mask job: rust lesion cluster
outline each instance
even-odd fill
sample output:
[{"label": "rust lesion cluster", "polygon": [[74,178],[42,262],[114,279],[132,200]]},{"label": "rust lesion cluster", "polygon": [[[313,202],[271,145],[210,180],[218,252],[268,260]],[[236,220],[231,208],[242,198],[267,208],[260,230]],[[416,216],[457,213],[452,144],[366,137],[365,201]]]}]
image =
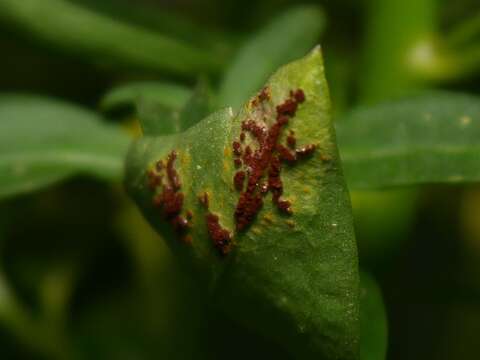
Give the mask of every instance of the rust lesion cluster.
[{"label": "rust lesion cluster", "polygon": [[168,155],[166,160],[161,160],[157,161],[153,168],[147,171],[148,186],[154,192],[153,203],[155,207],[160,209],[165,220],[171,224],[184,241],[190,242],[191,238],[185,234],[190,225],[193,214],[188,210],[185,218],[182,214],[182,210],[184,202],[184,195],[181,191],[181,183],[179,175],[175,168],[175,161],[177,157],[177,153],[173,151]]},{"label": "rust lesion cluster", "polygon": [[[285,144],[281,143],[282,135],[296,114],[298,108],[306,99],[302,88],[290,92],[288,98],[282,103],[276,106],[272,104],[268,87],[264,88],[251,102],[253,115],[242,122],[239,137],[232,144],[233,161],[236,169],[233,179],[234,188],[240,193],[234,212],[235,230],[242,231],[250,225],[262,207],[267,194],[271,193],[273,203],[280,212],[288,215],[293,213],[291,202],[283,198],[282,166],[286,164],[291,166],[301,159],[315,153],[316,147],[313,143],[297,149],[297,140],[294,131],[290,129],[285,136]],[[159,160],[152,169],[147,172],[148,185],[154,193],[153,202],[154,206],[161,209],[162,214],[187,243],[191,243],[191,236],[185,234],[191,223],[193,215],[192,211],[185,211],[185,217],[182,213],[184,200],[179,175],[175,168],[176,152],[172,151],[165,160]],[[208,234],[215,248],[221,256],[226,256],[234,247],[233,233],[220,225],[220,217],[211,211],[209,204],[209,195],[205,192],[199,196],[200,203],[205,210],[205,221]]]},{"label": "rust lesion cluster", "polygon": [[[234,164],[237,169],[233,178],[234,186],[240,193],[234,214],[237,231],[245,229],[253,220],[263,205],[263,199],[269,191],[272,195],[273,204],[282,212],[286,214],[293,214],[290,201],[283,199],[283,183],[281,177],[282,163],[294,164],[300,159],[311,155],[317,147],[313,144],[297,149],[296,145],[297,142],[294,131],[290,130],[287,137],[285,145],[280,143],[281,136],[285,128],[295,116],[298,108],[305,100],[305,95],[302,89],[290,91],[289,96],[284,102],[276,106],[274,110],[275,120],[271,125],[267,125],[267,115],[260,121],[248,118],[242,122],[239,138],[232,143],[234,158]],[[257,97],[252,100],[251,105],[255,110],[262,109],[269,105],[271,101],[268,87],[264,88]],[[246,142],[247,133],[252,140],[247,146]],[[256,143],[255,148],[251,144]]]}]

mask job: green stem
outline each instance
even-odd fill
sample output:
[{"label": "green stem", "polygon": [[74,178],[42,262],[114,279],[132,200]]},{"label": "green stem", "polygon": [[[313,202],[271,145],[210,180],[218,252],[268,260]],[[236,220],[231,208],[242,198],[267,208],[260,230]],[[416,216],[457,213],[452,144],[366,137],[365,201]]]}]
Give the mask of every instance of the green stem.
[{"label": "green stem", "polygon": [[223,57],[212,54],[208,51],[195,48],[186,43],[162,35],[156,32],[149,31],[137,26],[121,22],[68,1],[62,0],[0,0],[0,22],[27,36],[52,47],[83,58],[90,62],[155,71],[167,71],[182,75],[195,75],[201,72],[218,72],[221,68],[224,61]]}]

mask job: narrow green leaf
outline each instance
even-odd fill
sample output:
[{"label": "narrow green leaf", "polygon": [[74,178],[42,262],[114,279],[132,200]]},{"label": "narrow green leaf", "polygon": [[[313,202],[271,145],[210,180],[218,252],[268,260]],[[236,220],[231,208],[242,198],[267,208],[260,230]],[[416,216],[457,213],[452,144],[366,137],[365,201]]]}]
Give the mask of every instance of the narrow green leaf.
[{"label": "narrow green leaf", "polygon": [[100,13],[96,13],[90,9],[66,0],[21,0],[1,0],[0,5],[0,22],[27,36],[54,48],[83,58],[88,61],[97,63],[157,71],[167,71],[185,75],[191,75],[206,71],[213,72],[220,70],[223,61],[222,57],[216,56],[205,50],[198,49],[188,44],[145,29],[143,27],[121,22]]},{"label": "narrow green leaf", "polygon": [[360,272],[360,311],[361,327],[360,360],[383,360],[386,358],[387,346],[387,320],[381,292],[374,279],[368,273]]},{"label": "narrow green leaf", "polygon": [[165,135],[178,133],[184,131],[194,125],[205,117],[212,111],[213,103],[213,99],[211,91],[206,82],[202,80],[187,100],[178,106],[168,105],[163,101],[153,96],[143,97],[138,98],[135,102],[138,118],[142,128],[143,134],[151,136],[157,135]]},{"label": "narrow green leaf", "polygon": [[212,91],[206,79],[201,79],[195,89],[191,96],[181,109],[179,117],[180,125],[180,130],[184,131],[193,126],[212,112],[214,100]]},{"label": "narrow green leaf", "polygon": [[154,101],[142,100],[137,101],[137,115],[143,134],[149,136],[155,136],[173,134],[180,132],[180,110],[167,107]]},{"label": "narrow green leaf", "polygon": [[118,180],[122,177],[123,159],[129,144],[129,137],[115,126],[103,124],[97,115],[74,105],[51,99],[25,95],[1,95],[0,100],[0,198],[26,192],[33,191],[76,173],[83,173],[109,180]]},{"label": "narrow green leaf", "polygon": [[[181,134],[142,138],[132,147],[127,160],[127,189],[154,228],[161,233],[181,260],[192,268],[212,297],[212,302],[234,319],[285,348],[297,359],[332,359],[353,360],[359,357],[359,285],[356,250],[349,199],[341,171],[331,119],[330,103],[321,54],[319,47],[305,58],[281,68],[268,82],[264,90],[245,105],[237,116],[229,108],[213,114]],[[291,129],[298,139],[292,146],[301,152],[309,145],[317,146],[309,156],[281,165],[282,195],[277,204],[273,196],[278,188],[275,160],[280,157],[280,148],[263,139],[261,133],[268,132],[268,139],[274,139],[282,107],[287,99],[300,103],[294,116],[290,115],[288,125],[283,125],[278,143],[284,144]],[[264,204],[257,214],[251,201],[245,206],[255,214],[246,222],[242,216],[249,212],[239,208],[239,200],[251,196]],[[242,185],[242,192],[236,189],[234,176],[244,169],[249,172],[246,176],[251,185],[248,190]],[[242,143],[243,161],[247,161],[250,171],[242,164],[233,164],[240,158],[231,150],[235,141]],[[265,150],[265,162],[249,162],[247,146],[258,153]],[[255,135],[243,128],[248,118],[263,129]],[[280,200],[291,202],[291,214],[281,211]],[[302,89],[305,95],[304,103],[300,93],[292,100],[297,89]],[[262,176],[256,180],[254,169],[260,169]],[[260,186],[269,178],[268,187]],[[180,227],[188,221],[188,228]]]},{"label": "narrow green leaf", "polygon": [[258,90],[278,67],[304,55],[317,43],[320,35],[325,27],[325,17],[323,11],[317,6],[301,6],[288,10],[277,17],[267,25],[241,48],[229,68],[221,85],[219,102],[221,106],[231,106],[235,109],[240,107],[242,103],[246,101],[251,94]]},{"label": "narrow green leaf", "polygon": [[366,189],[429,183],[455,183],[476,182],[480,181],[480,99],[474,96],[444,92],[434,92],[412,98],[390,102],[371,107],[366,107],[355,110],[337,122],[337,134],[346,176],[350,189]]},{"label": "narrow green leaf", "polygon": [[82,6],[86,6],[92,9],[96,12],[104,13],[113,18],[140,26],[202,47],[207,47],[218,53],[218,49],[221,55],[230,51],[233,44],[229,35],[215,29],[209,28],[209,24],[204,23],[200,24],[195,23],[180,12],[168,7],[161,7],[157,4],[137,3],[133,6],[130,0],[69,0]]},{"label": "narrow green leaf", "polygon": [[139,101],[154,102],[162,105],[168,108],[179,108],[184,105],[191,95],[191,91],[186,87],[181,85],[168,83],[156,82],[138,82],[131,83],[114,88],[103,97],[100,103],[100,108],[104,111],[109,112],[124,108],[134,109]]}]

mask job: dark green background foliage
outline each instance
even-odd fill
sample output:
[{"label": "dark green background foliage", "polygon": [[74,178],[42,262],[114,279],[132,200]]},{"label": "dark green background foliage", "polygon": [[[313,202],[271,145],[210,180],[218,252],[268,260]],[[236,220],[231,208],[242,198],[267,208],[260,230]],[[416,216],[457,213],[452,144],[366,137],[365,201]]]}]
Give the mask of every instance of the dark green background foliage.
[{"label": "dark green background foliage", "polygon": [[[0,352],[2,359],[320,359],[330,360],[477,359],[480,355],[477,340],[480,324],[480,175],[480,7],[477,0],[325,0],[321,1],[265,0],[250,2],[231,0],[101,0],[0,0]],[[151,194],[145,190],[145,170],[174,147],[191,155],[191,164],[177,166],[188,188],[196,190],[186,195],[186,204],[202,214],[194,193],[209,185],[220,195],[211,202],[227,227],[233,229],[233,207],[238,195],[228,185],[234,170],[223,165],[223,147],[237,137],[240,120],[252,113],[243,105],[268,82],[277,103],[294,87],[305,87],[308,96],[292,123],[301,145],[313,141],[333,161],[328,168],[316,157],[285,171],[285,195],[301,198],[291,219],[297,225],[293,232],[280,216],[275,226],[256,221],[248,232],[239,235],[237,248],[224,260],[212,248],[202,222],[192,229],[196,243],[186,251],[149,204]],[[139,204],[153,228],[145,220],[131,198]],[[129,145],[143,134],[126,159]],[[193,266],[204,283],[187,271]],[[270,202],[262,211],[274,212]],[[299,195],[306,186],[310,195]]]}]

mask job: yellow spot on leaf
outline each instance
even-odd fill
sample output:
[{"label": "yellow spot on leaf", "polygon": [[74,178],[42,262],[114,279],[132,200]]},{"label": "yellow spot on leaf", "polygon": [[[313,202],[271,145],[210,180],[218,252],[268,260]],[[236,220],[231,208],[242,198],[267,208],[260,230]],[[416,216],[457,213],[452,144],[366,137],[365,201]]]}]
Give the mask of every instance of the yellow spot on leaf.
[{"label": "yellow spot on leaf", "polygon": [[274,218],[272,213],[268,213],[263,216],[264,221],[269,224],[273,224],[274,222]]},{"label": "yellow spot on leaf", "polygon": [[224,160],[223,163],[223,168],[225,172],[229,172],[231,168],[230,169],[230,165],[228,161],[226,160]]},{"label": "yellow spot on leaf", "polygon": [[333,159],[329,156],[324,154],[320,154],[320,157],[321,161],[326,162],[328,162],[332,160]]},{"label": "yellow spot on leaf", "polygon": [[260,235],[262,233],[260,229],[258,227],[254,227],[250,230],[256,235]]},{"label": "yellow spot on leaf", "polygon": [[188,152],[183,152],[180,160],[182,165],[184,166],[188,166],[189,163],[190,165],[191,158]]}]

